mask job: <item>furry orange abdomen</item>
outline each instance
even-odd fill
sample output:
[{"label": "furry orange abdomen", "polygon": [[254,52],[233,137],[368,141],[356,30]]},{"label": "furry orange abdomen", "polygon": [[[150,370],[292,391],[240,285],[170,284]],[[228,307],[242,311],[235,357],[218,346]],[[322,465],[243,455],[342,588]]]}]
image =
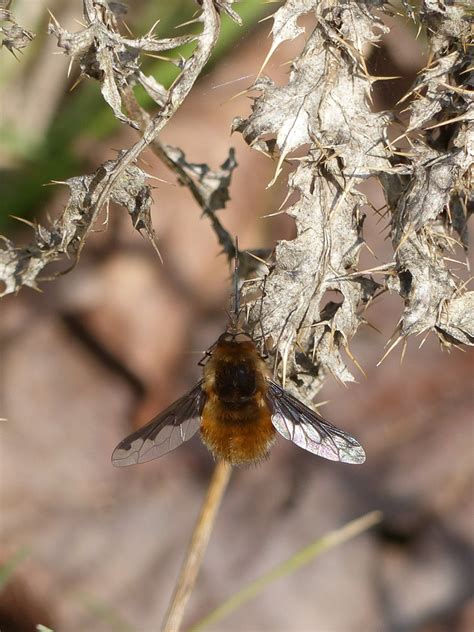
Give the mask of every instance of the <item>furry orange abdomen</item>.
[{"label": "furry orange abdomen", "polygon": [[271,421],[271,414],[265,399],[261,394],[257,394],[244,406],[234,410],[222,402],[216,397],[211,395],[204,406],[201,419],[201,435],[203,441],[216,458],[222,459],[232,464],[242,464],[256,462],[266,457],[273,443],[275,436],[275,431]]}]

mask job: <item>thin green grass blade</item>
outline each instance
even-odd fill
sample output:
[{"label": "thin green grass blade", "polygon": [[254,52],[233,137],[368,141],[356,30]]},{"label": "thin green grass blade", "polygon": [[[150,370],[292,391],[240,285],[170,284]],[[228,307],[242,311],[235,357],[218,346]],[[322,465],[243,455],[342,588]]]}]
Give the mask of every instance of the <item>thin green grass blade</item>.
[{"label": "thin green grass blade", "polygon": [[302,549],[289,558],[246,586],[215,609],[188,630],[188,632],[199,632],[209,625],[221,620],[250,600],[255,598],[269,585],[279,579],[292,573],[311,562],[314,558],[362,533],[380,522],[383,514],[379,511],[373,511],[348,523],[342,527],[319,538],[308,546]]}]

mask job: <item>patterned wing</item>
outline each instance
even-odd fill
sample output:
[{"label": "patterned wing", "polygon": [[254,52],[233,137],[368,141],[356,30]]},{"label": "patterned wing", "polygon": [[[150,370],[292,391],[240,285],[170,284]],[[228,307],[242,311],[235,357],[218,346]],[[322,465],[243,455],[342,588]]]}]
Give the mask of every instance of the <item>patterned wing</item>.
[{"label": "patterned wing", "polygon": [[203,382],[199,382],[191,391],[176,401],[154,418],[146,425],[131,434],[119,443],[112,455],[112,464],[116,466],[126,466],[149,461],[159,457],[176,448],[194,435],[200,426],[201,414],[205,397],[201,386]]},{"label": "patterned wing", "polygon": [[364,463],[366,457],[363,447],[351,436],[331,424],[301,402],[287,391],[274,382],[269,381],[268,392],[268,397],[272,412],[272,424],[281,435],[307,451],[330,460],[356,464]]}]

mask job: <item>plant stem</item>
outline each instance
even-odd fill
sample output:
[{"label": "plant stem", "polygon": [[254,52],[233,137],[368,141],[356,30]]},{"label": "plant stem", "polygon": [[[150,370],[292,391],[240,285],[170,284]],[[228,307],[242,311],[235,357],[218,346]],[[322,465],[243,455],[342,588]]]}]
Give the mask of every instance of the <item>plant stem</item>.
[{"label": "plant stem", "polygon": [[162,626],[162,632],[179,632],[186,605],[192,592],[210,536],[219,506],[231,475],[231,466],[223,461],[219,461],[216,465],[197,521],[191,539],[181,570],[176,583],[174,593]]}]

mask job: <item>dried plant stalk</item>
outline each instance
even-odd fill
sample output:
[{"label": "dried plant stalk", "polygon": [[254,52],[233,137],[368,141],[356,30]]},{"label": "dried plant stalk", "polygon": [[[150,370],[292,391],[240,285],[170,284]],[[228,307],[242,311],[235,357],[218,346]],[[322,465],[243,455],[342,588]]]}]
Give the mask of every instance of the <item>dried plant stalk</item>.
[{"label": "dried plant stalk", "polygon": [[230,478],[232,466],[223,461],[219,461],[215,467],[200,514],[196,523],[186,555],[177,581],[172,599],[162,627],[163,632],[179,632],[186,605],[192,593],[213,526],[222,498]]},{"label": "dried plant stalk", "polygon": [[[65,182],[71,188],[71,196],[61,217],[49,228],[35,226],[35,241],[27,247],[17,248],[10,240],[3,238],[3,247],[0,251],[0,296],[15,292],[23,286],[36,288],[40,273],[49,263],[67,258],[77,261],[88,235],[94,226],[101,210],[112,200],[126,207],[130,213],[136,229],[143,230],[156,243],[149,212],[150,202],[149,187],[144,184],[145,173],[134,165],[138,157],[157,137],[159,133],[183,102],[209,58],[218,38],[220,19],[213,0],[203,0],[201,15],[195,20],[203,24],[201,35],[159,40],[151,33],[137,41],[120,36],[114,11],[118,4],[111,5],[105,0],[84,0],[85,29],[77,33],[66,32],[54,19],[49,30],[58,38],[58,45],[65,53],[78,62],[84,75],[98,79],[101,83],[102,94],[118,119],[138,129],[138,124],[122,113],[122,95],[128,86],[141,84],[158,104],[159,110],[149,121],[140,138],[130,149],[122,151],[116,161],[109,161],[97,169],[93,175],[74,178]],[[138,56],[141,51],[157,51],[174,48],[195,39],[197,46],[190,58],[183,62],[181,73],[168,91],[153,78],[144,76],[140,69]]]},{"label": "dried plant stalk", "polygon": [[[252,88],[256,95],[250,115],[234,121],[233,129],[240,132],[250,146],[275,159],[275,179],[281,177],[283,164],[299,149],[295,170],[288,177],[288,191],[298,199],[286,211],[296,222],[297,238],[277,244],[260,300],[248,296],[249,327],[262,336],[283,382],[290,375],[298,383],[299,395],[314,396],[329,372],[342,382],[354,380],[342,356],[343,348],[350,354],[349,343],[364,320],[363,310],[385,288],[399,293],[405,304],[399,327],[400,338],[433,330],[445,345],[474,344],[474,293],[455,275],[445,256],[457,242],[467,250],[467,221],[472,203],[472,170],[474,151],[474,103],[469,78],[473,68],[467,52],[470,24],[463,4],[437,0],[424,0],[418,15],[404,2],[412,17],[426,27],[431,44],[431,59],[406,98],[410,98],[410,121],[404,133],[412,145],[407,154],[387,142],[392,113],[374,113],[369,100],[374,79],[366,69],[366,55],[388,30],[378,15],[391,9],[378,0],[287,0],[273,15],[272,42],[267,60],[280,44],[304,34],[304,49],[292,62],[287,84],[278,87],[269,77],[259,76]],[[227,202],[230,180],[236,163],[232,152],[218,171],[203,170],[187,161],[183,150],[160,143],[158,135],[183,102],[211,55],[219,34],[221,11],[238,21],[231,0],[199,0],[202,31],[197,35],[160,39],[151,32],[134,40],[119,33],[117,12],[123,5],[102,0],[83,0],[85,28],[72,34],[53,20],[49,28],[63,52],[80,65],[82,75],[100,81],[102,96],[120,122],[139,131],[140,139],[91,174],[69,179],[70,197],[60,218],[49,227],[34,225],[34,241],[21,249],[4,237],[0,255],[0,296],[18,291],[23,286],[36,288],[45,267],[51,262],[71,259],[75,263],[101,211],[111,200],[126,208],[136,229],[144,232],[156,247],[156,238],[150,218],[151,198],[146,173],[135,165],[138,157],[149,146],[176,173],[209,218],[227,255],[234,255],[233,241],[214,213]],[[370,273],[359,270],[359,251],[364,244],[362,207],[368,202],[356,187],[371,175],[380,178],[391,214],[393,258],[377,267],[385,276],[375,281]],[[230,472],[226,465],[218,464],[162,629],[178,631]],[[195,40],[196,48],[188,60],[175,60],[181,72],[169,90],[142,72],[139,61],[142,52],[170,50]],[[13,16],[4,10],[3,45],[13,51],[27,43],[29,32],[12,30]],[[133,95],[133,87],[142,86],[157,105],[153,116],[140,109]],[[314,16],[314,26],[306,32],[298,21],[306,14]],[[339,300],[326,301],[326,292],[336,292]]]},{"label": "dried plant stalk", "polygon": [[0,6],[0,49],[5,46],[18,60],[17,52],[21,52],[35,37],[34,33],[28,29],[23,27],[17,23],[13,14],[10,8],[11,4],[11,0],[6,2],[2,2]]},{"label": "dried plant stalk", "polygon": [[[273,16],[272,43],[267,59],[281,43],[305,33],[305,47],[292,63],[287,85],[279,87],[266,77],[259,77],[252,88],[258,93],[250,116],[235,120],[234,126],[251,146],[276,159],[275,179],[296,149],[309,148],[288,179],[289,193],[296,193],[298,199],[286,212],[296,220],[297,236],[292,242],[279,242],[265,285],[264,299],[248,311],[250,329],[261,330],[283,380],[291,373],[309,397],[315,394],[328,372],[344,383],[354,379],[341,354],[343,348],[351,355],[348,344],[364,320],[363,310],[384,288],[399,292],[406,304],[400,323],[400,337],[434,330],[445,345],[474,343],[473,295],[447,264],[446,255],[457,241],[467,248],[467,221],[472,203],[473,99],[469,88],[468,21],[464,5],[425,1],[418,16],[410,9],[410,16],[426,25],[432,48],[431,60],[406,98],[417,97],[410,105],[411,119],[406,131],[413,150],[403,158],[386,141],[392,115],[373,112],[369,98],[374,78],[368,74],[364,56],[388,29],[375,14],[384,8],[378,1],[288,0]],[[46,264],[66,258],[76,261],[101,209],[112,199],[128,209],[135,228],[144,232],[157,247],[150,217],[151,196],[145,173],[133,163],[149,145],[185,184],[210,220],[225,251],[232,257],[234,243],[214,212],[225,205],[232,172],[236,165],[233,153],[217,172],[188,163],[182,150],[159,143],[159,132],[182,103],[210,55],[218,37],[221,10],[239,21],[230,1],[203,0],[199,20],[204,27],[199,35],[159,39],[151,32],[136,40],[120,36],[116,11],[119,4],[98,0],[84,0],[85,29],[72,34],[53,21],[49,28],[63,51],[79,64],[83,75],[100,80],[102,93],[118,120],[140,130],[141,138],[135,145],[91,174],[67,181],[72,194],[62,216],[48,228],[35,226],[35,241],[23,249],[4,238],[0,256],[0,294],[15,292],[24,285],[35,287]],[[364,243],[362,206],[367,202],[356,186],[371,175],[380,177],[392,215],[393,260],[378,267],[386,279],[359,271],[358,254]],[[169,90],[140,70],[140,52],[172,49],[195,39],[197,47],[190,59],[178,63],[181,74]],[[133,87],[140,84],[156,102],[159,111],[151,117],[138,106],[133,94]],[[305,14],[313,14],[316,24],[307,34],[297,21]],[[341,299],[326,303],[326,292],[335,290]]]},{"label": "dried plant stalk", "polygon": [[[281,377],[298,374],[309,397],[314,395],[328,371],[343,383],[353,379],[340,354],[340,347],[346,347],[362,321],[361,310],[379,290],[379,285],[370,276],[357,274],[358,254],[364,242],[362,232],[365,197],[354,187],[365,179],[391,167],[384,141],[389,116],[371,112],[370,102],[371,78],[366,69],[364,54],[366,47],[376,43],[387,29],[375,15],[371,2],[320,3],[289,1],[274,15],[272,52],[281,42],[294,38],[303,32],[297,21],[303,14],[312,13],[316,19],[316,25],[307,36],[303,51],[292,63],[288,83],[280,88],[267,77],[259,78],[253,88],[259,92],[249,118],[235,121],[234,126],[252,147],[276,156],[278,176],[283,161],[296,149],[308,145],[308,151],[289,178],[289,192],[297,193],[298,201],[285,211],[296,221],[297,239],[277,244],[273,269],[266,280],[262,314],[258,306],[251,311],[251,321],[256,329],[261,318],[276,361],[281,362]],[[342,302],[323,304],[323,297],[328,290],[338,291]]]},{"label": "dried plant stalk", "polygon": [[[263,322],[264,335],[283,382],[289,373],[298,383],[298,390],[312,397],[328,372],[344,383],[353,379],[340,353],[343,348],[357,362],[349,350],[350,340],[364,321],[364,307],[384,289],[396,290],[405,300],[405,309],[400,324],[400,337],[425,331],[435,331],[444,344],[474,344],[473,294],[446,264],[445,253],[452,248],[454,229],[467,247],[467,216],[472,197],[473,125],[473,98],[466,85],[469,60],[465,54],[469,25],[461,8],[425,2],[420,16],[431,32],[433,53],[429,67],[421,75],[412,91],[420,96],[411,106],[412,116],[406,135],[419,134],[407,159],[403,162],[387,141],[391,114],[372,112],[370,95],[373,79],[366,70],[365,55],[387,29],[374,13],[381,8],[376,0],[332,2],[290,0],[274,14],[270,55],[281,43],[304,33],[306,38],[302,53],[292,62],[287,85],[277,86],[268,77],[260,77],[252,88],[257,93],[250,116],[234,121],[234,129],[240,131],[250,146],[275,158],[277,178],[284,162],[297,148],[309,147],[289,177],[287,188],[299,198],[286,212],[296,221],[297,238],[289,242],[279,242],[264,291],[263,308],[256,304],[249,314],[254,331],[259,331]],[[382,182],[392,215],[393,260],[376,268],[387,276],[377,281],[359,269],[358,254],[364,242],[362,206],[368,201],[355,187],[373,174]],[[426,122],[453,125],[449,144],[441,150],[434,147]],[[305,14],[312,14],[317,24],[306,34],[297,21]],[[327,291],[336,291],[341,299],[324,303]]]},{"label": "dried plant stalk", "polygon": [[435,331],[443,345],[474,344],[474,292],[467,291],[464,283],[447,264],[445,255],[453,251],[456,244],[468,249],[467,224],[473,201],[472,171],[474,156],[474,101],[472,89],[472,61],[466,53],[471,30],[469,21],[462,6],[427,1],[423,3],[420,15],[421,23],[426,26],[431,48],[430,63],[419,76],[409,94],[414,100],[410,105],[410,119],[406,134],[407,138],[413,138],[411,151],[406,157],[405,175],[385,175],[384,183],[392,212],[392,241],[395,255],[397,275],[390,280],[390,287],[400,293],[406,303],[400,323],[400,335],[420,334],[426,331]]}]

